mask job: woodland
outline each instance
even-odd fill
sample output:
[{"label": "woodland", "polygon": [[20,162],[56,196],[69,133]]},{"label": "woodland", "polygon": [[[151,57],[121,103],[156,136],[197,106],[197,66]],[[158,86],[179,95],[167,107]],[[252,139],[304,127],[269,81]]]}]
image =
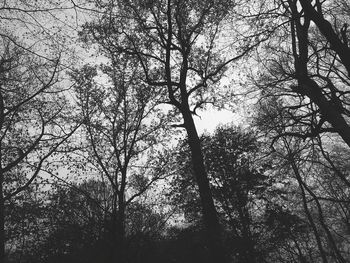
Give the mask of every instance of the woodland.
[{"label": "woodland", "polygon": [[[0,0],[0,263],[241,263],[350,263],[350,45],[350,0],[17,0]],[[200,129],[197,121],[211,111],[218,115],[225,111],[235,116],[211,129]]]}]

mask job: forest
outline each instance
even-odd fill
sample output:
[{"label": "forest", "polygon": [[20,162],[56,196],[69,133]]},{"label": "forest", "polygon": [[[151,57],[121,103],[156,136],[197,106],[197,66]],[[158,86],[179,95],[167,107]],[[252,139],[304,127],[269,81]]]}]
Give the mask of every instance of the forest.
[{"label": "forest", "polygon": [[302,263],[350,263],[350,29],[350,0],[15,0],[0,0],[0,263]]}]

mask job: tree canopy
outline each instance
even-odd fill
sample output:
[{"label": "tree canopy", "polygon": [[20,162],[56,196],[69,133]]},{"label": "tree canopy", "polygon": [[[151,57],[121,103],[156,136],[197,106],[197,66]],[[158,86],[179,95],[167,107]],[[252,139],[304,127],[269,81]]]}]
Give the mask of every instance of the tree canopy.
[{"label": "tree canopy", "polygon": [[[224,263],[349,262],[350,228],[349,192],[350,182],[350,110],[349,106],[350,64],[349,27],[350,4],[345,0],[271,0],[266,1],[210,0],[91,0],[35,1],[3,1],[0,7],[0,262],[46,263],[81,262],[129,263],[148,262],[220,262]],[[195,122],[213,109],[229,111],[234,117],[212,130],[200,131]]]}]

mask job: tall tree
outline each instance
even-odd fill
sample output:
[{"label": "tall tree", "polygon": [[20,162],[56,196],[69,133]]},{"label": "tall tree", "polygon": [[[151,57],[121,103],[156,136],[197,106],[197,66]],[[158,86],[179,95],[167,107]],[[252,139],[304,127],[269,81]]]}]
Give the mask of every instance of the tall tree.
[{"label": "tall tree", "polygon": [[349,114],[349,89],[349,68],[347,55],[350,51],[348,44],[348,18],[347,14],[348,6],[344,0],[337,3],[333,1],[307,1],[291,0],[289,1],[275,1],[270,3],[271,10],[263,9],[256,17],[275,17],[279,24],[279,28],[265,47],[261,51],[260,56],[267,59],[259,59],[259,77],[255,84],[261,88],[266,96],[279,96],[289,97],[284,102],[283,109],[290,117],[290,125],[303,126],[301,133],[286,133],[287,136],[297,136],[301,138],[314,138],[323,133],[337,133],[349,147],[350,145],[350,128],[348,120]]},{"label": "tall tree", "polygon": [[[1,39],[0,80],[0,187],[0,258],[5,261],[5,240],[4,221],[6,217],[4,207],[5,202],[20,193],[35,180],[46,161],[69,136],[73,133],[74,129],[65,125],[65,110],[64,105],[68,102],[61,96],[60,89],[56,84],[59,68],[59,59],[52,61],[40,58],[15,44],[6,37]],[[16,174],[20,174],[27,180],[16,181]]]},{"label": "tall tree", "polygon": [[[284,179],[289,185],[289,193],[295,193],[295,195],[286,195],[285,200],[294,203],[294,210],[304,217],[304,221],[307,222],[308,236],[311,246],[302,246],[301,240],[295,239],[297,247],[289,249],[297,250],[299,255],[303,260],[327,262],[346,262],[347,251],[342,248],[349,243],[347,235],[341,234],[344,230],[344,220],[347,209],[344,204],[348,203],[344,189],[350,187],[346,176],[348,172],[346,166],[347,161],[342,158],[348,151],[340,150],[339,147],[347,149],[347,145],[342,141],[335,146],[334,137],[318,136],[314,138],[305,138],[300,136],[305,130],[305,123],[291,125],[290,116],[287,112],[288,107],[283,106],[289,102],[280,98],[272,97],[259,107],[258,127],[264,132],[272,147],[272,153],[275,157],[275,169],[280,169],[280,174],[284,174]],[[333,138],[332,145],[329,144],[329,138]]]},{"label": "tall tree", "polygon": [[[111,196],[112,200],[110,210],[111,214],[109,232],[111,236],[111,250],[113,254],[114,261],[126,261],[125,246],[126,230],[125,226],[127,206],[150,188],[152,184],[162,176],[162,169],[154,155],[157,144],[161,143],[165,138],[164,130],[167,120],[161,117],[163,113],[157,107],[162,96],[140,79],[141,70],[138,61],[127,55],[120,55],[111,53],[109,57],[109,63],[103,65],[98,69],[94,67],[87,66],[74,72],[72,76],[75,82],[75,89],[85,134],[88,165],[94,166],[102,176],[102,180],[107,180],[112,190]],[[102,84],[98,82],[99,77],[104,79]]]},{"label": "tall tree", "polygon": [[[275,171],[270,168],[271,159],[263,155],[263,144],[259,142],[252,132],[247,132],[239,128],[225,126],[216,128],[214,134],[201,135],[205,165],[207,169],[215,203],[221,219],[225,226],[226,232],[226,243],[230,248],[235,262],[257,262],[267,260],[269,254],[277,249],[279,242],[283,242],[294,228],[295,236],[299,233],[300,227],[294,212],[283,208],[278,201],[280,195],[285,193],[276,186],[281,182],[277,177],[272,175]],[[192,171],[189,160],[189,149],[180,145],[176,157],[177,166],[179,171],[171,182],[170,195],[173,205],[178,207],[185,217],[187,223],[198,225],[198,214],[200,214],[199,198],[192,175]]]},{"label": "tall tree", "polygon": [[[295,178],[299,186],[299,196],[317,248],[319,252],[319,260],[325,262],[333,260],[344,262],[346,253],[342,248],[347,239],[339,239],[336,234],[340,229],[343,211],[344,189],[350,185],[341,164],[337,162],[332,153],[334,147],[330,144],[330,140],[336,141],[338,135],[348,147],[350,146],[349,105],[349,74],[348,59],[345,54],[349,53],[348,38],[349,7],[346,1],[279,1],[271,2],[275,9],[270,14],[275,14],[281,25],[278,31],[262,52],[267,59],[261,61],[258,81],[254,83],[261,88],[262,101],[259,114],[262,118],[259,123],[269,135],[275,135],[272,144],[274,150],[281,151],[281,144],[283,145],[288,166],[293,172],[290,177]],[[313,181],[313,170],[324,171],[322,183],[316,183],[322,180]],[[331,216],[329,210],[330,204],[342,211]],[[317,164],[321,164],[324,168],[320,168]]]},{"label": "tall tree", "polygon": [[211,261],[228,262],[222,245],[221,231],[216,209],[214,205],[207,174],[204,164],[201,146],[197,130],[194,123],[193,114],[207,103],[215,104],[218,98],[214,93],[218,88],[222,77],[229,64],[247,54],[257,43],[259,39],[249,43],[240,40],[230,45],[239,47],[228,58],[223,56],[220,49],[226,47],[218,42],[218,38],[223,35],[228,26],[228,16],[235,5],[235,1],[216,1],[173,0],[161,1],[121,1],[117,3],[110,1],[100,5],[104,11],[99,20],[86,25],[81,37],[99,44],[102,50],[131,55],[142,65],[144,81],[166,95],[163,102],[171,105],[182,119],[183,123],[175,126],[185,128],[191,152],[193,168],[200,195],[204,221],[207,229],[208,245],[212,255]]}]

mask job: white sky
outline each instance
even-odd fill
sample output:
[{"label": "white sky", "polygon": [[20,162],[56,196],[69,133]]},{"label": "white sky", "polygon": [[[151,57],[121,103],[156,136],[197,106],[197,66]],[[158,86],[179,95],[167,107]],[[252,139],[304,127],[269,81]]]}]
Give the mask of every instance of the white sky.
[{"label": "white sky", "polygon": [[231,123],[231,122],[237,125],[242,122],[242,117],[238,115],[238,114],[231,111],[226,110],[222,110],[218,111],[218,110],[211,109],[205,111],[199,112],[200,117],[196,116],[194,116],[194,120],[199,134],[204,134],[202,133],[207,132],[212,133],[218,125],[223,124]]}]

